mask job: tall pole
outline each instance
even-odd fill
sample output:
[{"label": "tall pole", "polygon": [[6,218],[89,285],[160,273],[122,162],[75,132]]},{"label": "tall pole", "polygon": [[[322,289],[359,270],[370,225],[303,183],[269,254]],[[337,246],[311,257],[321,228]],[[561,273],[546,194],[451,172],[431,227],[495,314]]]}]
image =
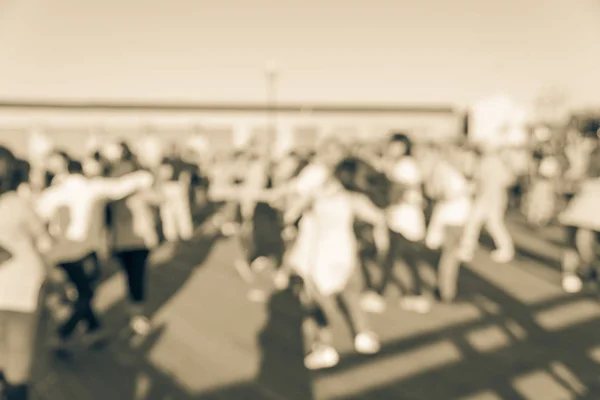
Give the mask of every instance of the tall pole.
[{"label": "tall pole", "polygon": [[267,88],[267,125],[268,129],[266,138],[267,144],[271,144],[276,140],[277,128],[277,89],[279,74],[278,66],[275,60],[270,60],[265,63],[265,73]]}]

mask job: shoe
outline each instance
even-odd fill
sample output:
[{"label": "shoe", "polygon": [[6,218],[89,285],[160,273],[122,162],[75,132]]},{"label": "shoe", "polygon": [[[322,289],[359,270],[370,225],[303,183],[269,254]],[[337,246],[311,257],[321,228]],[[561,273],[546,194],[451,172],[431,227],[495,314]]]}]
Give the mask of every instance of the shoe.
[{"label": "shoe", "polygon": [[259,257],[258,257],[251,263],[250,268],[253,272],[258,273],[262,272],[264,270],[272,264],[272,263],[269,258],[262,256]]},{"label": "shoe", "polygon": [[130,318],[130,327],[134,333],[141,336],[145,336],[150,333],[152,327],[151,322],[147,317],[141,315],[137,315]]},{"label": "shoe", "polygon": [[582,281],[580,277],[574,274],[567,274],[562,279],[562,285],[564,292],[572,294],[577,293],[581,291],[583,286]]},{"label": "shoe", "polygon": [[400,299],[400,305],[403,309],[421,314],[425,314],[431,312],[431,303],[429,299],[424,296],[405,296]]},{"label": "shoe", "polygon": [[358,334],[355,338],[354,342],[355,350],[360,354],[364,354],[369,355],[379,353],[381,346],[377,335],[372,332],[364,332]]},{"label": "shoe", "polygon": [[307,369],[312,370],[317,370],[331,368],[335,366],[339,363],[339,354],[333,347],[329,346],[322,345],[317,347],[304,358],[304,364]]},{"label": "shoe", "polygon": [[386,303],[384,298],[379,294],[373,291],[369,291],[364,293],[360,301],[360,305],[362,309],[366,312],[372,313],[379,314],[383,313],[386,309]]},{"label": "shoe", "polygon": [[514,251],[508,250],[503,250],[497,249],[493,251],[492,251],[490,255],[493,261],[500,264],[504,264],[509,262],[513,260],[515,255]]}]

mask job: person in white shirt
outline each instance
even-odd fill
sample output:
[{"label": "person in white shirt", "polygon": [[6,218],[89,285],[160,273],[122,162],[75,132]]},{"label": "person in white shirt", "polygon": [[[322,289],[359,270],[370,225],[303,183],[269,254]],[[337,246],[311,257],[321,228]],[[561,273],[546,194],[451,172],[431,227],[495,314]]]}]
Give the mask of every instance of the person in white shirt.
[{"label": "person in white shirt", "polygon": [[502,145],[489,144],[483,146],[480,158],[477,164],[477,171],[475,175],[475,199],[470,217],[465,227],[462,248],[462,258],[466,261],[472,259],[474,251],[477,247],[482,227],[484,226],[492,237],[496,248],[491,254],[492,259],[499,263],[506,263],[512,260],[515,254],[514,244],[505,222],[506,213],[509,203],[509,189],[516,179],[516,173],[512,169]]},{"label": "person in white shirt", "polygon": [[58,218],[59,229],[55,234],[55,244],[48,256],[53,264],[57,264],[62,268],[77,291],[77,298],[72,314],[58,329],[58,350],[64,350],[68,340],[81,321],[86,321],[90,340],[95,344],[100,338],[100,323],[92,308],[92,301],[94,293],[85,269],[84,264],[98,248],[100,239],[98,225],[104,223],[104,210],[107,201],[122,199],[140,190],[150,187],[155,180],[149,172],[143,171],[132,173],[119,178],[106,178],[100,177],[90,178],[84,177],[81,163],[71,160],[68,164],[68,174],[59,182],[41,192],[35,199],[36,209],[39,216],[48,221]]},{"label": "person in white shirt", "polygon": [[429,167],[423,167],[426,194],[435,202],[425,238],[425,244],[431,249],[437,250],[441,248],[441,256],[437,268],[437,280],[436,297],[444,302],[450,302],[455,299],[457,292],[459,272],[461,263],[459,252],[464,228],[472,211],[472,194],[471,187],[460,167],[454,164],[447,152],[434,150],[421,160],[422,165],[429,163]]}]

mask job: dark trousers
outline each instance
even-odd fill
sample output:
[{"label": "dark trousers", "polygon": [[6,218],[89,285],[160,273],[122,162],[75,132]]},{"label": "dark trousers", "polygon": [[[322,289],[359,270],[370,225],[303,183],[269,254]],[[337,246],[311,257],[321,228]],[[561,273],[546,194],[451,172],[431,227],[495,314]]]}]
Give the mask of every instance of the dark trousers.
[{"label": "dark trousers", "polygon": [[[422,249],[419,243],[412,242],[397,232],[389,231],[390,243],[388,257],[384,266],[383,276],[380,284],[376,291],[382,295],[390,283],[394,284],[399,288],[403,295],[412,296],[421,295],[423,283],[419,269],[419,265],[422,259]],[[404,263],[406,268],[400,268],[399,263]]]},{"label": "dark trousers", "polygon": [[73,332],[79,323],[83,321],[87,323],[88,331],[94,331],[100,328],[100,323],[92,307],[92,302],[94,294],[94,290],[89,277],[85,269],[85,263],[90,257],[86,257],[78,261],[58,264],[64,270],[69,280],[74,286],[77,292],[77,299],[74,304],[71,316],[60,326],[58,332],[60,337],[65,338],[69,337]]},{"label": "dark trousers", "polygon": [[134,250],[120,251],[115,253],[115,256],[119,261],[126,274],[128,293],[130,300],[135,303],[143,303],[146,299],[146,289],[147,267],[147,263],[150,252],[148,249],[138,249]]}]

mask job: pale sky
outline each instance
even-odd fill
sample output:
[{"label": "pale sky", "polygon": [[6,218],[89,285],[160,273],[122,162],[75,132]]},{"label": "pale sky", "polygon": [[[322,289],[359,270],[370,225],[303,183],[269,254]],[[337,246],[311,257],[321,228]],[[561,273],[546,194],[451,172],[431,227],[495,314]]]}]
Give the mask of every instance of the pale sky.
[{"label": "pale sky", "polygon": [[266,101],[265,60],[275,59],[279,66],[278,99],[291,102],[397,103],[445,103],[465,105],[490,94],[505,93],[528,102],[544,87],[558,87],[568,92],[572,105],[600,104],[600,0],[513,0],[495,1],[473,0],[368,0],[302,0],[0,0],[0,99],[127,100],[200,101]]}]

